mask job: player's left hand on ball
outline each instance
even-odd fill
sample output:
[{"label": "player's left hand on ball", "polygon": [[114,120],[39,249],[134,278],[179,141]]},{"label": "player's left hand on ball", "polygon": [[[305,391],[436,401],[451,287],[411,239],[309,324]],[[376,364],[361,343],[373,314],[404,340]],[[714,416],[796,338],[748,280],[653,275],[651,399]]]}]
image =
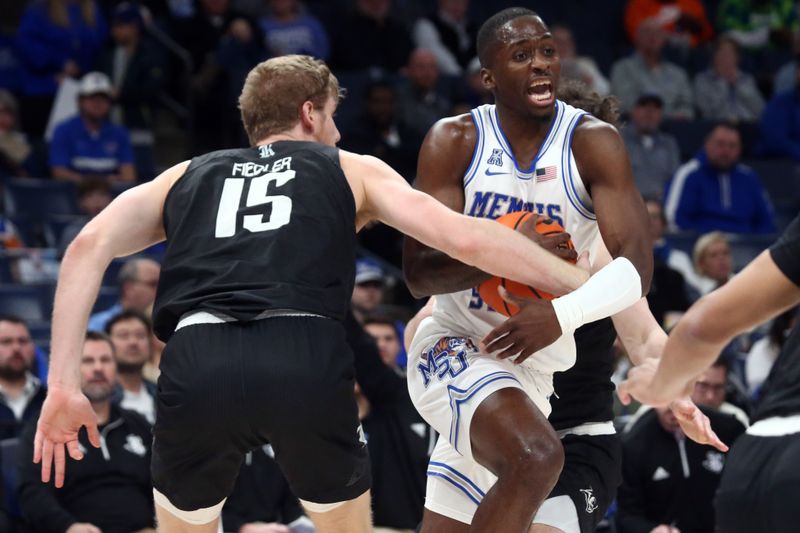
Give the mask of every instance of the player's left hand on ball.
[{"label": "player's left hand on ball", "polygon": [[551,235],[545,235],[538,233],[536,228],[539,218],[547,218],[541,217],[536,213],[531,213],[530,216],[526,217],[516,230],[535,242],[541,247],[563,259],[573,261],[577,259],[577,253],[574,249],[567,247],[571,237],[567,232],[561,232]]},{"label": "player's left hand on ball", "polygon": [[727,452],[729,448],[719,438],[713,430],[709,419],[689,398],[672,401],[669,406],[686,436],[692,440],[700,444],[710,445],[718,449],[723,452]]},{"label": "player's left hand on ball", "polygon": [[482,341],[482,350],[488,353],[499,352],[495,356],[501,360],[519,354],[513,363],[520,364],[532,354],[556,341],[563,334],[551,302],[546,300],[525,298],[510,294],[502,287],[498,287],[499,294],[505,301],[518,307],[520,311],[490,332]]}]

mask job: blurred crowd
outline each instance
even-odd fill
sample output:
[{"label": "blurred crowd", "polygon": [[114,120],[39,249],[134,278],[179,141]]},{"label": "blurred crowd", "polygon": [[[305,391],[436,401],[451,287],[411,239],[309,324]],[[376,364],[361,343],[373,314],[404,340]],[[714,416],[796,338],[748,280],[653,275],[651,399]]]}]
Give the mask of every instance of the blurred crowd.
[{"label": "blurred crowd", "polygon": [[[607,0],[599,10],[595,1],[357,0],[4,0],[0,32],[0,288],[0,464],[2,468],[0,531],[95,533],[150,531],[154,528],[148,464],[161,343],[153,336],[149,317],[159,278],[160,245],[110,265],[87,332],[81,367],[84,393],[94,400],[104,440],[98,451],[82,436],[87,459],[69,465],[66,487],[58,491],[40,482],[31,458],[32,430],[45,394],[53,287],[61,257],[72,238],[119,193],[193,154],[246,145],[236,103],[246,73],[259,61],[282,54],[305,53],[328,61],[347,93],[337,113],[342,148],[377,156],[413,182],[419,146],[435,121],[494,101],[482,84],[474,43],[480,22],[502,8],[519,4],[537,10],[550,27],[561,58],[561,80],[579,80],[601,95],[615,95],[624,120],[620,131],[649,214],[655,269],[648,300],[657,320],[669,330],[693,301],[720,286],[768,245],[800,208],[800,20],[797,2],[786,0]],[[376,526],[387,531],[413,531],[422,516],[426,463],[436,437],[412,407],[405,384],[404,324],[424,302],[416,301],[402,283],[400,235],[380,223],[362,231],[348,335],[356,359],[359,409],[373,464],[373,509]],[[713,532],[712,500],[725,455],[687,440],[668,411],[618,407],[618,423],[624,444],[624,482],[605,528],[622,533]],[[794,309],[736,339],[696,384],[694,401],[705,408],[728,445],[747,427],[747,415],[798,314]],[[223,530],[246,533],[306,533],[314,531],[277,467],[269,446],[249,453],[223,513]],[[621,380],[630,364],[620,346],[617,376]]]}]

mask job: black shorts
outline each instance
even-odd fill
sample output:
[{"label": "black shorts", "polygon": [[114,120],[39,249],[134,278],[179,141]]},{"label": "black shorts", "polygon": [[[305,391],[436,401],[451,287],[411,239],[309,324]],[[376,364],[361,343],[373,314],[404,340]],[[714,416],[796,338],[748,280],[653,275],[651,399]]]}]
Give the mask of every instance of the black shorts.
[{"label": "black shorts", "polygon": [[614,498],[621,481],[621,446],[618,435],[566,435],[561,439],[565,454],[565,463],[559,478],[549,497],[568,495],[573,502],[577,511],[581,533],[594,533]]},{"label": "black shorts", "polygon": [[728,454],[715,501],[717,531],[721,533],[750,533],[760,531],[775,533],[795,533],[800,530],[800,506],[797,498],[800,494],[800,432],[789,435],[773,437],[756,436],[745,434],[738,438]]},{"label": "black shorts", "polygon": [[353,355],[345,341],[344,328],[335,320],[313,317],[275,317],[247,322],[192,325],[179,329],[171,338],[162,355],[157,398],[157,420],[153,430],[152,475],[154,487],[181,510],[194,510],[216,505],[232,491],[244,455],[249,451],[269,442],[275,451],[277,461],[297,497],[316,503],[333,503],[352,499],[364,493],[370,486],[369,458],[358,417],[353,391],[354,385]]}]

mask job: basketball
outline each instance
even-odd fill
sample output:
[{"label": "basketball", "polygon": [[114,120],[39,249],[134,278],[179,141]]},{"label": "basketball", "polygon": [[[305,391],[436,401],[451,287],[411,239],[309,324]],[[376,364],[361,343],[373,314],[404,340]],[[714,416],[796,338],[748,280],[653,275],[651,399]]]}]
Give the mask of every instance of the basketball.
[{"label": "basketball", "polygon": [[[502,285],[508,292],[517,296],[550,300],[555,297],[551,294],[518,282],[498,277],[494,277],[479,285],[478,289],[480,296],[486,304],[496,311],[506,316],[513,316],[519,311],[518,307],[502,299],[497,288]],[[536,230],[541,235],[551,235],[564,232],[564,228],[557,222],[543,216],[537,221]],[[516,230],[525,220],[531,216],[530,212],[523,212],[510,213],[498,218],[497,222]],[[570,239],[567,243],[568,248],[575,249]]]}]

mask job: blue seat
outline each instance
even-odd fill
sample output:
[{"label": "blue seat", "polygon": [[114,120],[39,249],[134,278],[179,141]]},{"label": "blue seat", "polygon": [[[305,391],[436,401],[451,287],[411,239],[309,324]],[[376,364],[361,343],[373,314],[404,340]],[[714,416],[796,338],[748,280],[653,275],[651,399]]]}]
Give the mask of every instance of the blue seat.
[{"label": "blue seat", "polygon": [[27,325],[32,339],[37,340],[42,340],[49,339],[51,334],[51,323],[46,320],[39,320],[35,321],[28,321]]},{"label": "blue seat", "polygon": [[79,213],[75,186],[71,183],[37,179],[9,179],[6,184],[6,193],[4,199],[6,214],[41,220],[50,215],[75,215]]},{"label": "blue seat", "polygon": [[40,288],[23,286],[6,285],[0,287],[0,313],[10,314],[15,315],[26,321],[43,321],[47,319],[48,315],[44,301],[44,297]]},{"label": "blue seat", "polygon": [[14,282],[11,267],[12,258],[4,251],[0,250],[0,284],[5,284]]},{"label": "blue seat", "polygon": [[773,243],[776,239],[776,235],[729,235],[730,244],[734,267],[737,271],[742,269]]}]

